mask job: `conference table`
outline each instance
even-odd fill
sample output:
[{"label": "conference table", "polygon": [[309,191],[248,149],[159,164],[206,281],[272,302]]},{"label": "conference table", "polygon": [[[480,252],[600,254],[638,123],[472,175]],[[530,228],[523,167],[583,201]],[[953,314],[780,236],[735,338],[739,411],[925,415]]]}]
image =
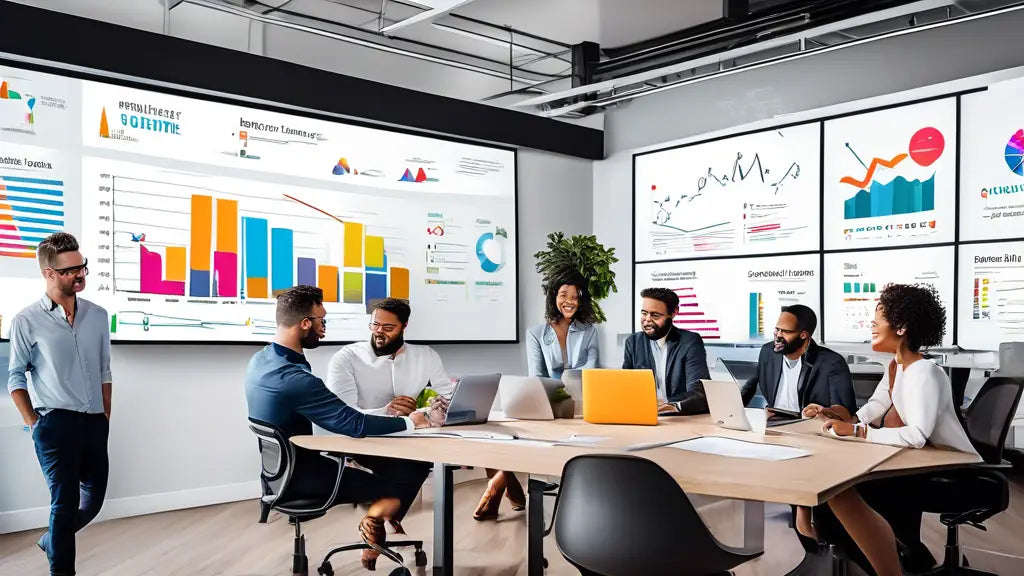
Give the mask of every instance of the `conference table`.
[{"label": "conference table", "polygon": [[[545,421],[508,420],[495,413],[487,424],[425,430],[417,432],[499,436],[505,439],[402,435],[358,439],[335,435],[294,436],[291,441],[301,448],[333,454],[367,454],[435,463],[435,477],[433,574],[447,576],[453,574],[453,469],[460,467],[494,468],[528,475],[528,528],[527,563],[529,576],[543,575],[543,505],[544,477],[560,476],[567,460],[580,455],[626,453],[653,461],[669,473],[686,493],[743,501],[744,530],[743,549],[752,552],[764,550],[764,502],[811,506],[823,503],[836,494],[865,480],[980,463],[978,456],[935,448],[911,449],[875,444],[856,439],[840,439],[821,434],[821,421],[805,420],[769,428],[763,433],[729,430],[714,424],[708,415],[660,417],[657,426],[587,424],[581,417]],[[681,449],[671,445],[697,439],[738,445],[734,440],[770,445],[763,450],[788,447],[807,451],[804,456],[782,460],[740,457]]]}]

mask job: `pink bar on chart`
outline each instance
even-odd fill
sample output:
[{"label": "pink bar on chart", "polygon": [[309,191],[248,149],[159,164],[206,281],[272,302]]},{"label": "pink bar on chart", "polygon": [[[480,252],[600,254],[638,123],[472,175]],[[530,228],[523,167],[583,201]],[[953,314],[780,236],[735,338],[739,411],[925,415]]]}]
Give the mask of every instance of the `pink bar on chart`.
[{"label": "pink bar on chart", "polygon": [[185,282],[163,281],[163,269],[162,258],[160,254],[149,250],[144,246],[140,244],[140,291],[144,293],[177,296],[183,296],[185,292]]},{"label": "pink bar on chart", "polygon": [[238,254],[230,252],[220,252],[214,251],[214,265],[216,289],[216,295],[220,297],[228,297],[233,298],[238,297]]}]

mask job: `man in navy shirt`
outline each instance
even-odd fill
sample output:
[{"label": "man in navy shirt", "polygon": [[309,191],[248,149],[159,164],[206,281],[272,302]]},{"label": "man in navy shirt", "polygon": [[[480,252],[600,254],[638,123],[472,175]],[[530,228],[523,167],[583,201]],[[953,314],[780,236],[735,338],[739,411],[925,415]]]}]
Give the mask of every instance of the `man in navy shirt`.
[{"label": "man in navy shirt", "polygon": [[[279,294],[276,311],[277,330],[274,340],[254,356],[248,366],[245,383],[249,417],[276,426],[288,440],[294,435],[312,435],[312,422],[333,433],[359,438],[439,425],[444,420],[447,402],[438,400],[428,412],[414,412],[405,417],[367,415],[347,405],[326,387],[323,381],[312,373],[302,350],[316,348],[327,332],[322,289],[310,286],[297,286]],[[385,542],[384,522],[391,519],[401,506],[398,496],[405,490],[406,478],[374,475],[349,467],[343,474],[340,492],[350,499],[373,502],[360,524],[359,531],[364,541],[372,547]],[[296,475],[294,489],[303,494],[317,495],[333,488],[337,470],[336,464],[312,452],[296,450],[296,469],[303,472]],[[363,566],[372,570],[379,552],[371,549],[363,552]]]}]

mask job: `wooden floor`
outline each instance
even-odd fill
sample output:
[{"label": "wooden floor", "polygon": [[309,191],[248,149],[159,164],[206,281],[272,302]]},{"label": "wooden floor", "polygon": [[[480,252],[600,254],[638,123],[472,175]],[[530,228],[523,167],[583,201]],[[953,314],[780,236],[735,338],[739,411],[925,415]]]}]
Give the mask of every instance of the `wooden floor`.
[{"label": "wooden floor", "polygon": [[[78,535],[78,575],[173,576],[279,576],[289,575],[293,529],[284,517],[273,515],[269,524],[258,524],[258,506],[255,500],[102,522],[88,527]],[[457,484],[455,494],[455,574],[459,576],[525,576],[526,512],[511,512],[505,501],[498,522],[474,522],[470,516],[484,486],[481,480]],[[1024,574],[1024,478],[1019,474],[1012,484],[1011,509],[988,522],[988,533],[971,528],[961,528],[961,538],[973,566],[1006,574]],[[788,507],[766,505],[765,555],[734,570],[738,576],[772,576],[784,574],[797,565],[803,553],[791,529],[787,528]],[[329,546],[357,541],[356,523],[363,513],[350,507],[336,507],[327,516],[304,525],[312,574],[316,574],[315,567]],[[42,575],[48,573],[44,555],[34,544],[43,530],[35,530],[0,536],[0,575]],[[728,545],[741,544],[740,504],[724,501],[701,506],[701,513],[718,538]],[[415,504],[404,524],[411,537],[422,538],[431,557],[432,493],[429,479],[422,500]],[[550,560],[549,576],[577,574],[559,555],[552,536],[545,541],[546,557]],[[331,559],[337,575],[367,574],[359,564],[358,553],[348,552]],[[927,543],[939,559],[946,533],[935,517],[927,517],[925,531]],[[381,558],[377,573],[388,574],[394,566]],[[414,574],[430,573],[415,569],[411,552],[404,555]]]}]

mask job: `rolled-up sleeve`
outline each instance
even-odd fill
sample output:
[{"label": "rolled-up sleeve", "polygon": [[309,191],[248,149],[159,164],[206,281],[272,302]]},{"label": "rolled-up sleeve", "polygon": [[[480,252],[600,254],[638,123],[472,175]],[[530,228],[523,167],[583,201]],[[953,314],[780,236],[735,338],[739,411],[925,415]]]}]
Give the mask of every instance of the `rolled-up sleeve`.
[{"label": "rolled-up sleeve", "polygon": [[20,316],[16,316],[12,322],[10,337],[10,354],[8,370],[9,371],[8,388],[9,392],[28,389],[27,373],[30,369],[32,349],[27,325]]}]

